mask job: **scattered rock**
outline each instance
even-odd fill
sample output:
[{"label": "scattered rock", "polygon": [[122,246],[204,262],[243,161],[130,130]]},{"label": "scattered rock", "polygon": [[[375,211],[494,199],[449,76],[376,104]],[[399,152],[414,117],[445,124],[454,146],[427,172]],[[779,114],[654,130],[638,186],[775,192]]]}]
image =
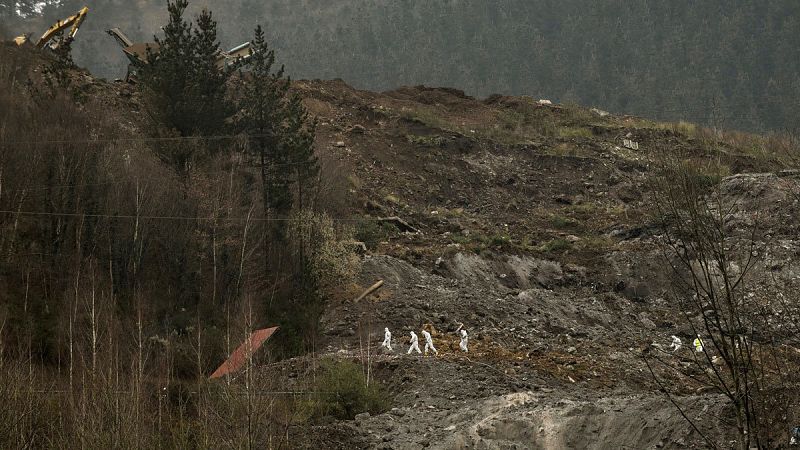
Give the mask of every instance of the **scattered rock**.
[{"label": "scattered rock", "polygon": [[363,134],[366,132],[366,128],[359,124],[355,124],[357,125],[353,125],[350,129],[349,132],[355,134]]}]

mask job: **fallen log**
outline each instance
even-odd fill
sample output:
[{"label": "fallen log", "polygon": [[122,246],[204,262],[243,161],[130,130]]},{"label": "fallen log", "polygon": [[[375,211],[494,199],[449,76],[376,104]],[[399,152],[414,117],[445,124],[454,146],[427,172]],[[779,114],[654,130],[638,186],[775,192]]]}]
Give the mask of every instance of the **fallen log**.
[{"label": "fallen log", "polygon": [[414,233],[418,233],[420,230],[412,226],[408,223],[402,219],[396,216],[392,216],[390,217],[386,217],[378,218],[377,221],[380,222],[390,223],[397,227],[401,231]]},{"label": "fallen log", "polygon": [[379,281],[375,283],[367,289],[353,301],[355,303],[360,302],[359,301],[378,290],[379,289],[383,286],[384,282],[383,280],[379,280]]}]

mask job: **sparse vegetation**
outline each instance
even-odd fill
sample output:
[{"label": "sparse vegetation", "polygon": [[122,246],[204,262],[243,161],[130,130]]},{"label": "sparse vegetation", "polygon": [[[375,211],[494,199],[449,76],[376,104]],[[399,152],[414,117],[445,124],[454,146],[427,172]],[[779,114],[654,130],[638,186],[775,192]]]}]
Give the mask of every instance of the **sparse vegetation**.
[{"label": "sparse vegetation", "polygon": [[446,141],[444,137],[437,135],[424,136],[418,135],[407,135],[408,142],[417,145],[429,147],[441,147],[445,145]]}]

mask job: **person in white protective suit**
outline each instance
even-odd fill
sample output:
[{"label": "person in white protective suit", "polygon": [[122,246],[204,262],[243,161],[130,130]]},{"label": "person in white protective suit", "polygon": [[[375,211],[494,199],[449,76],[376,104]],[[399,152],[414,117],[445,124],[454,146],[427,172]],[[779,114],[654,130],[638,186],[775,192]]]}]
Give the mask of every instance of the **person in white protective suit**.
[{"label": "person in white protective suit", "polygon": [[680,338],[674,335],[671,336],[672,340],[671,345],[670,344],[670,349],[674,352],[679,351],[682,346],[682,342]]},{"label": "person in white protective suit", "polygon": [[694,339],[693,343],[696,352],[699,353],[703,352],[703,341],[701,340],[699,335]]},{"label": "person in white protective suit", "polygon": [[391,342],[391,333],[388,328],[385,328],[385,335],[384,340],[381,345],[382,348],[386,348],[387,350],[392,351]]},{"label": "person in white protective suit", "polygon": [[468,353],[468,335],[466,330],[462,328],[460,334],[461,338],[459,346],[462,352]]},{"label": "person in white protective suit", "polygon": [[431,335],[427,330],[423,330],[422,333],[425,339],[425,341],[424,354],[427,355],[429,350],[433,351],[435,355],[438,355],[438,351],[434,346]]},{"label": "person in white protective suit", "polygon": [[411,354],[413,352],[412,351],[416,350],[416,352],[421,354],[422,353],[419,347],[418,342],[418,337],[415,332],[411,331],[410,334],[411,338],[410,343],[411,344],[407,354]]}]

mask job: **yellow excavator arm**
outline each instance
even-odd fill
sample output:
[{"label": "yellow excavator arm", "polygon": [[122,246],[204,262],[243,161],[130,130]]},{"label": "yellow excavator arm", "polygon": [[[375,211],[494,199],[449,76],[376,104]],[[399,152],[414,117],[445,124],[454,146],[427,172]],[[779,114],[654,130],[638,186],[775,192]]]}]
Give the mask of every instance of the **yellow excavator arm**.
[{"label": "yellow excavator arm", "polygon": [[37,48],[42,48],[50,42],[54,37],[68,28],[72,27],[68,35],[67,39],[73,39],[77,33],[89,10],[89,7],[83,7],[77,14],[58,21],[49,28],[35,44]]}]

